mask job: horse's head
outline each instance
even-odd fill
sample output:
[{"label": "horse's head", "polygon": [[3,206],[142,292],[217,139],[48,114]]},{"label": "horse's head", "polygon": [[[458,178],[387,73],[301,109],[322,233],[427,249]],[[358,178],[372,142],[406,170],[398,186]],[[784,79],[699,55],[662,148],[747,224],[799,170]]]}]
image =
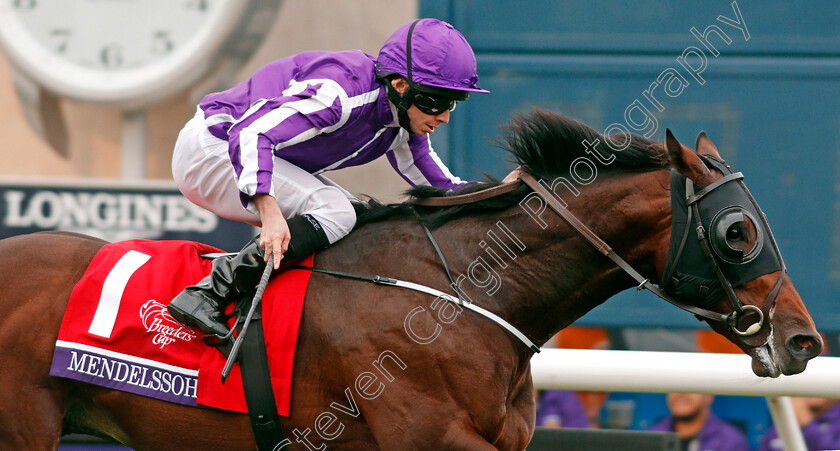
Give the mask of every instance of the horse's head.
[{"label": "horse's head", "polygon": [[703,131],[697,138],[696,152],[680,144],[668,129],[666,143],[672,170],[671,187],[673,214],[671,238],[661,286],[664,292],[693,308],[707,311],[710,315],[702,314],[714,330],[725,336],[753,358],[752,368],[756,375],[775,377],[803,372],[808,360],[821,353],[823,344],[813,322],[788,276],[782,258],[765,217],[742,182],[740,173],[733,173],[720,157],[717,149]]}]

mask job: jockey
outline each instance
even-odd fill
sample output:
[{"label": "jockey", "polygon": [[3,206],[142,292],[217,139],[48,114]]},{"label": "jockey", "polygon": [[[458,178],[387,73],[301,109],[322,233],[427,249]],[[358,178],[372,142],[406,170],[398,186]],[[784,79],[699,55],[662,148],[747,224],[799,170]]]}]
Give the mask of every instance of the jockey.
[{"label": "jockey", "polygon": [[274,255],[274,269],[326,247],[350,233],[356,220],[351,194],[321,175],[325,171],[364,164],[384,155],[408,184],[456,189],[467,183],[451,174],[432,149],[428,135],[450,119],[450,111],[473,92],[488,93],[479,87],[474,53],[464,37],[448,23],[433,19],[420,19],[403,25],[385,42],[377,58],[357,50],[337,52],[309,51],[269,63],[243,82],[226,91],[210,94],[200,101],[196,114],[179,133],[173,156],[173,176],[181,192],[193,203],[224,217],[261,227],[261,234],[244,247],[239,254],[214,259],[211,273],[197,284],[186,288],[167,306],[174,319],[207,333],[223,336],[229,332],[223,313],[226,304],[253,288],[262,273],[269,255]]}]

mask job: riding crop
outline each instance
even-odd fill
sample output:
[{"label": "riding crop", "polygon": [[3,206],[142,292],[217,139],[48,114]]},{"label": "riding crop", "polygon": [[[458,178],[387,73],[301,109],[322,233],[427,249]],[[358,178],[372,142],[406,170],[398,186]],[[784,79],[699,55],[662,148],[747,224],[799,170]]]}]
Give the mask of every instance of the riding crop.
[{"label": "riding crop", "polygon": [[256,309],[259,305],[264,292],[270,277],[273,270],[273,265],[274,255],[270,255],[258,285],[248,313],[246,317],[240,332],[237,336],[222,372],[222,383],[224,384],[228,378],[233,365],[236,361],[242,345],[243,340],[246,334]]}]

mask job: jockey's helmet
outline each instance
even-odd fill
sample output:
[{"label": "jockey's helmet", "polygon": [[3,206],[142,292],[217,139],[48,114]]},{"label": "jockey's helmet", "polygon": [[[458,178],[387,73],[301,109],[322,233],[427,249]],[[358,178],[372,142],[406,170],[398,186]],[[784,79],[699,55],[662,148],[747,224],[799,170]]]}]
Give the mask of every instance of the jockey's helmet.
[{"label": "jockey's helmet", "polygon": [[[410,131],[405,111],[414,103],[420,110],[428,114],[439,114],[445,110],[454,108],[456,102],[467,100],[470,92],[486,93],[490,92],[479,87],[475,56],[464,36],[448,23],[435,19],[419,19],[403,25],[390,36],[382,47],[376,61],[376,74],[378,78],[385,81],[389,99],[398,107],[401,125]],[[395,74],[403,78],[410,84],[408,90],[401,96],[388,82]]]}]

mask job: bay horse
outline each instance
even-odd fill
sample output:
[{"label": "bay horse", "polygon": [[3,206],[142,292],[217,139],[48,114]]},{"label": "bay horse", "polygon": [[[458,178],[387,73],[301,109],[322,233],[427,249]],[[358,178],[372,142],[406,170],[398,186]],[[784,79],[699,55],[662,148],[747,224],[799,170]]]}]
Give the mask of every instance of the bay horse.
[{"label": "bay horse", "polygon": [[[303,312],[295,358],[290,416],[284,420],[285,435],[293,441],[291,449],[405,449],[522,450],[535,430],[535,401],[529,362],[533,351],[503,328],[480,316],[422,293],[313,273]],[[538,222],[522,203],[532,191],[524,185],[507,194],[461,206],[439,208],[399,205],[373,206],[361,213],[354,233],[317,255],[314,266],[362,274],[377,274],[418,283],[449,293],[454,290],[437,252],[411,210],[417,211],[429,226],[463,298],[501,317],[538,345],[616,293],[638,284],[558,215],[543,214]],[[248,416],[211,409],[192,408],[48,375],[61,319],[70,293],[103,241],[75,234],[46,232],[0,240],[0,363],[0,446],[4,449],[56,449],[62,434],[81,433],[107,438],[140,450],[254,449]],[[668,179],[674,171],[700,187],[712,185],[724,175],[704,163],[703,155],[719,158],[717,148],[701,133],[694,152],[669,135],[665,146],[637,136],[602,136],[581,122],[538,109],[515,118],[507,127],[505,146],[527,174],[549,183],[574,215],[651,283],[660,283],[668,263],[672,213]],[[710,320],[711,326],[752,356],[753,370],[759,377],[800,373],[823,344],[794,286],[784,271],[774,271],[737,285],[733,291],[746,306],[761,306],[775,290],[775,303],[762,327],[770,331],[761,344],[751,344],[737,332],[745,329]],[[597,170],[583,176],[575,164],[594,150],[599,153]],[[706,307],[725,316],[735,309],[723,295]],[[423,189],[413,191],[415,197],[441,196],[446,193]],[[628,138],[620,152],[607,146]],[[747,232],[745,245],[758,237]],[[474,192],[498,182],[471,187]],[[584,150],[583,140],[595,146]]]}]

